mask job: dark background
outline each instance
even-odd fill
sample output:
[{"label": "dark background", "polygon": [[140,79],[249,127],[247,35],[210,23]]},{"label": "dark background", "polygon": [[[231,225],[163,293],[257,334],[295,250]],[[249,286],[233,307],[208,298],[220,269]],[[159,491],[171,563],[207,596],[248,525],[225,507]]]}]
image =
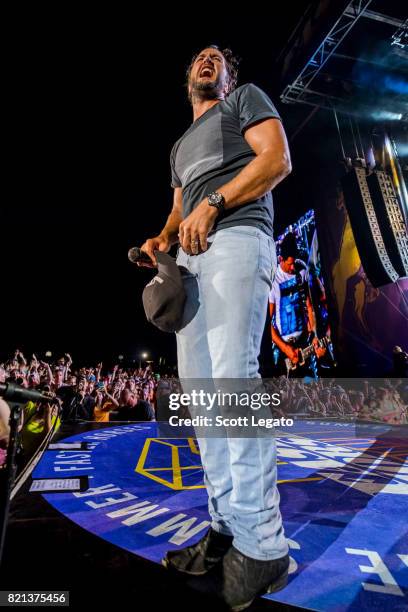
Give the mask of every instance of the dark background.
[{"label": "dark background", "polygon": [[[297,1],[278,8],[276,2],[257,12],[234,8],[221,15],[219,6],[193,5],[188,16],[175,14],[173,9],[167,14],[155,6],[143,17],[123,12],[67,13],[34,10],[9,20],[13,43],[8,56],[17,61],[15,73],[22,91],[16,99],[17,118],[12,124],[12,138],[7,167],[12,186],[5,208],[0,254],[5,267],[0,352],[2,358],[17,347],[29,355],[34,351],[41,357],[46,350],[58,354],[70,351],[76,363],[103,359],[110,362],[120,354],[138,361],[141,350],[157,361],[160,356],[175,360],[175,338],[161,333],[145,321],[140,292],[153,273],[135,268],[127,261],[127,250],[159,232],[171,207],[169,156],[172,145],[191,123],[192,117],[184,86],[185,70],[193,52],[212,43],[230,47],[242,58],[239,83],[254,82],[269,94],[281,113],[289,138],[312,109],[280,105],[276,58],[309,2]],[[311,207],[308,192],[312,162],[306,159],[321,142],[312,139],[306,155],[301,143],[292,149],[294,172],[274,191],[276,233]],[[295,163],[301,156],[302,166]]]}]

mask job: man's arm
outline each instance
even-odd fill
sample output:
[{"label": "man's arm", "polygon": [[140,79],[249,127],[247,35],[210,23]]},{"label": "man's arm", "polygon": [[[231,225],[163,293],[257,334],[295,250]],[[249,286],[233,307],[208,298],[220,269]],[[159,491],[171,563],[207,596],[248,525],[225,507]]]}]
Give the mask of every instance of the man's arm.
[{"label": "man's arm", "polygon": [[47,376],[47,382],[50,384],[54,383],[53,382],[53,373],[52,373],[50,365],[46,362],[42,362],[44,361],[40,362],[46,370]]},{"label": "man's arm", "polygon": [[270,191],[290,173],[292,169],[288,144],[282,124],[279,119],[271,118],[262,121],[248,128],[244,135],[245,139],[257,156],[246,166],[242,170],[237,176],[224,186],[217,190],[225,197],[225,209],[233,208],[261,197]]},{"label": "man's arm", "polygon": [[107,390],[105,386],[105,395],[108,399],[111,404],[109,404],[108,409],[107,407],[106,411],[114,410],[112,409],[119,407],[119,403]]},{"label": "man's arm", "polygon": [[312,342],[315,348],[315,352],[317,357],[319,358],[323,357],[326,353],[326,349],[320,346],[319,341],[317,337],[316,320],[315,314],[310,296],[309,294],[306,299],[307,310],[308,316],[308,332],[314,334]]},{"label": "man's arm", "polygon": [[[216,190],[224,196],[226,210],[242,205],[263,196],[272,189],[291,172],[290,154],[286,137],[283,127],[279,119],[271,118],[259,122],[249,127],[245,132],[244,137],[257,156],[246,166],[229,182]],[[206,197],[180,225],[180,244],[185,251],[190,254],[197,254],[198,250],[193,251],[191,247],[194,240],[198,239],[202,250],[207,250],[207,235],[214,225],[218,213],[217,209],[209,206]]]},{"label": "man's arm", "polygon": [[27,365],[27,361],[24,356],[22,352],[20,351],[19,350],[19,355],[21,363],[25,366]]},{"label": "man's arm", "polygon": [[70,354],[66,353],[65,356],[67,359],[64,370],[64,382],[66,382],[68,377],[68,374],[70,370],[71,366],[73,362],[72,357],[71,358]]},{"label": "man's arm", "polygon": [[[149,239],[141,246],[141,250],[147,253],[151,259],[154,265],[158,265],[156,259],[154,256],[154,250],[166,252],[170,251],[170,247],[178,241],[179,226],[182,221],[182,188],[177,186],[174,190],[173,201],[173,207],[164,227],[158,236]],[[152,264],[140,263],[138,265],[149,267],[153,267]]]},{"label": "man's arm", "polygon": [[96,373],[96,382],[99,382],[101,377],[101,372],[103,365],[103,363],[101,362],[97,365],[95,375]]},{"label": "man's arm", "polygon": [[[280,350],[283,353],[290,358],[293,363],[297,363],[299,359],[298,356],[298,351],[289,344],[284,341],[281,337],[278,331],[271,322],[271,331],[272,340]],[[275,303],[269,302],[269,308],[271,321],[275,311]]]},{"label": "man's arm", "polygon": [[308,318],[308,329],[309,333],[314,333],[316,336],[316,322],[315,315],[312,303],[309,295],[307,295],[306,302]]}]

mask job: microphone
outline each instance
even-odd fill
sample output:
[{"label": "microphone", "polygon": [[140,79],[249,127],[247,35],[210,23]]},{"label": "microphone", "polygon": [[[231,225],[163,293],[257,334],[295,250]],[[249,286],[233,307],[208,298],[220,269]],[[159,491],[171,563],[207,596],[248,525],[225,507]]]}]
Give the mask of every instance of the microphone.
[{"label": "microphone", "polygon": [[50,401],[54,399],[48,395],[42,393],[38,391],[31,389],[27,389],[16,384],[10,382],[8,383],[0,383],[0,397],[3,397],[11,402],[21,403],[25,403],[29,401],[37,402],[44,401]]},{"label": "microphone", "polygon": [[130,262],[135,263],[135,264],[139,262],[144,263],[152,263],[152,261],[148,255],[138,247],[133,247],[129,249],[128,254],[128,258]]}]

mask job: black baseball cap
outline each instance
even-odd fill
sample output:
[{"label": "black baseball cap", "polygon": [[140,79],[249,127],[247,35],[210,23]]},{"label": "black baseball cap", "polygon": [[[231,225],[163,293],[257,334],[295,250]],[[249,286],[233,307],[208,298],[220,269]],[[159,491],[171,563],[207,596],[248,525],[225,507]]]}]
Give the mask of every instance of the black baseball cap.
[{"label": "black baseball cap", "polygon": [[167,254],[156,250],[155,255],[158,267],[158,273],[146,286],[143,292],[142,299],[147,319],[162,331],[169,332],[177,332],[181,328],[186,296],[181,271],[174,258]]}]

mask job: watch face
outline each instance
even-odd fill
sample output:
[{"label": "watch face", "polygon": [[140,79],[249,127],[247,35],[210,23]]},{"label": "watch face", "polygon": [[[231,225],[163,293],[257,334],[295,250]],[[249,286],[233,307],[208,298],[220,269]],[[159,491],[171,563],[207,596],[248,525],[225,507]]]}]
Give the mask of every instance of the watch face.
[{"label": "watch face", "polygon": [[211,205],[216,205],[220,204],[223,200],[223,196],[219,193],[215,192],[210,194],[209,193],[208,200]]}]

